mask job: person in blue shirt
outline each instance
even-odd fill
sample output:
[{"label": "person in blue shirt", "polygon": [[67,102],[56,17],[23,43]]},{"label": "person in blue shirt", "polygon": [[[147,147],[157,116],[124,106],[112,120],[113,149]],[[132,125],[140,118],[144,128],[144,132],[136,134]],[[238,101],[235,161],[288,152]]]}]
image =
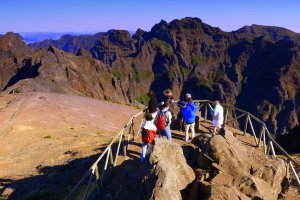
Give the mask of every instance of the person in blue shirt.
[{"label": "person in blue shirt", "polygon": [[187,141],[188,141],[189,137],[189,129],[191,129],[192,137],[191,135],[192,140],[195,136],[195,128],[196,114],[198,106],[192,101],[191,95],[188,96],[191,97],[187,99],[187,103],[185,107],[185,108],[181,109],[183,110],[181,111],[184,117],[185,121],[185,136],[184,140]]}]

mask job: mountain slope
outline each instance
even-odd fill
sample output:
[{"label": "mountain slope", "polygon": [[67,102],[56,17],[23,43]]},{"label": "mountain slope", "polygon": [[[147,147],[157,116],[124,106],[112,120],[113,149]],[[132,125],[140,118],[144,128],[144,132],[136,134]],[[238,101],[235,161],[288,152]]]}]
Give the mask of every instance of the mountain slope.
[{"label": "mountain slope", "polygon": [[254,39],[256,37],[263,37],[268,40],[274,41],[278,41],[284,39],[288,40],[292,40],[298,43],[299,45],[300,41],[300,34],[287,29],[281,27],[269,26],[256,25],[252,25],[250,26],[245,26],[237,30],[232,32],[234,34],[242,38]]},{"label": "mountain slope", "polygon": [[63,50],[67,52],[71,52],[74,54],[76,54],[78,50],[82,47],[88,50],[94,46],[97,41],[101,40],[101,38],[106,34],[102,32],[92,35],[85,35],[77,36],[67,35],[63,35],[60,39],[56,40],[46,40],[41,42],[33,43],[29,44],[29,45],[33,50],[37,50],[39,48],[47,48],[51,45],[55,47]]},{"label": "mountain slope", "polygon": [[3,90],[8,83],[11,78],[16,72],[20,67],[22,67],[26,59],[30,57],[32,53],[31,49],[22,41],[22,37],[20,35],[9,32],[2,36],[0,36],[0,61],[1,59],[0,66],[0,91]]},{"label": "mountain slope", "polygon": [[[53,88],[49,91],[71,92],[78,91],[83,94],[97,98],[114,100],[124,102],[131,102],[136,99],[146,104],[147,100],[146,94],[149,88],[154,89],[160,101],[162,95],[162,91],[167,88],[172,88],[176,99],[183,97],[186,92],[192,93],[193,99],[217,99],[244,109],[263,119],[271,129],[272,133],[281,134],[286,133],[297,124],[300,113],[300,92],[299,85],[300,48],[296,41],[297,37],[292,37],[291,33],[285,29],[275,28],[268,32],[267,27],[255,26],[249,31],[245,28],[235,32],[228,33],[204,23],[199,18],[186,18],[179,20],[174,20],[169,23],[162,21],[154,26],[149,33],[140,29],[132,36],[127,30],[112,30],[103,35],[92,47],[86,47],[86,51],[80,50],[85,55],[79,58],[71,54],[66,53],[52,47],[47,50],[43,49],[36,51],[28,69],[38,68],[38,76],[28,81],[34,81],[23,87],[24,91],[40,90],[44,91]],[[95,74],[94,68],[98,68],[101,64],[97,64],[96,59],[101,61],[102,65],[107,71]],[[76,63],[76,71],[75,75],[70,76],[68,71],[73,69],[72,62]],[[99,86],[98,78],[106,79],[105,85]],[[112,95],[104,94],[107,87],[109,91],[117,91]],[[272,37],[274,32],[278,31],[277,38]],[[70,43],[69,49],[74,45]],[[257,32],[252,33],[252,29]]]}]

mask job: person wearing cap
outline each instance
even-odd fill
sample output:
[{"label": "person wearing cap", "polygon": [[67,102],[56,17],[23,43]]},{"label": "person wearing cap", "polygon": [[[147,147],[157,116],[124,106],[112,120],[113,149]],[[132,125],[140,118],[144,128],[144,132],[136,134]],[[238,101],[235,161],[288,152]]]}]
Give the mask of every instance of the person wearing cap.
[{"label": "person wearing cap", "polygon": [[184,115],[183,117],[181,110],[182,112],[183,107],[184,109],[186,105],[189,98],[191,98],[191,94],[187,93],[185,96],[185,100],[182,100],[177,103],[177,105],[178,105],[180,109],[179,116],[179,120],[180,126],[178,131],[185,131],[184,124],[185,120],[184,119]]},{"label": "person wearing cap", "polygon": [[142,131],[142,146],[141,159],[141,163],[143,163],[145,159],[147,150],[148,144],[151,144],[156,136],[157,131],[157,127],[155,126],[153,122],[153,118],[151,114],[149,113],[148,112],[145,116],[145,120],[142,125],[141,127]]},{"label": "person wearing cap", "polygon": [[184,117],[185,121],[185,136],[184,140],[187,141],[188,141],[189,137],[189,129],[191,129],[191,134],[192,132],[191,138],[193,139],[195,136],[195,128],[196,114],[198,106],[192,101],[192,98],[190,94],[188,94],[186,95],[187,99],[187,103],[184,109],[181,111]]},{"label": "person wearing cap", "polygon": [[213,109],[211,115],[212,113],[213,121],[213,135],[214,135],[218,132],[219,132],[220,129],[223,124],[224,118],[224,110],[222,106],[221,106],[219,101],[215,101],[214,104],[215,105]]}]

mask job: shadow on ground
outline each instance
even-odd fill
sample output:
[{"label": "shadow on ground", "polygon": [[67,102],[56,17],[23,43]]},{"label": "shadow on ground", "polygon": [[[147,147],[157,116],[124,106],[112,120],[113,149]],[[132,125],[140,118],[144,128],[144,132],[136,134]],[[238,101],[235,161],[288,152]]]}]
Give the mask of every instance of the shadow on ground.
[{"label": "shadow on ground", "polygon": [[40,175],[30,177],[18,180],[4,179],[0,179],[0,185],[3,187],[0,191],[1,195],[5,188],[13,188],[14,192],[9,196],[9,199],[27,200],[42,199],[63,199],[67,194],[80,179],[83,175],[95,161],[99,155],[99,153],[95,153],[95,154],[88,157],[75,159],[71,161],[64,165],[60,165],[49,167],[48,166],[44,167],[40,166],[36,167],[40,174]]}]

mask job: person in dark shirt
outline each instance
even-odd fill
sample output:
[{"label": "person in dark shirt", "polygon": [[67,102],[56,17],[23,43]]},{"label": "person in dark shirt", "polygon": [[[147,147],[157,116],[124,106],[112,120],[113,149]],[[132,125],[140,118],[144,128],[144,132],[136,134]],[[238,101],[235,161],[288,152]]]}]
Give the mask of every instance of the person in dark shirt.
[{"label": "person in dark shirt", "polygon": [[144,112],[147,112],[151,114],[154,120],[155,118],[158,110],[157,109],[157,100],[155,96],[155,93],[151,90],[149,90],[148,95],[150,98],[147,109],[144,110]]},{"label": "person in dark shirt", "polygon": [[167,89],[163,91],[163,100],[160,104],[159,102],[159,106],[161,106],[160,110],[161,109],[163,109],[164,102],[167,102],[168,100],[170,107],[169,105],[169,110],[168,110],[171,114],[171,115],[174,119],[174,99],[173,94],[171,89]]}]

